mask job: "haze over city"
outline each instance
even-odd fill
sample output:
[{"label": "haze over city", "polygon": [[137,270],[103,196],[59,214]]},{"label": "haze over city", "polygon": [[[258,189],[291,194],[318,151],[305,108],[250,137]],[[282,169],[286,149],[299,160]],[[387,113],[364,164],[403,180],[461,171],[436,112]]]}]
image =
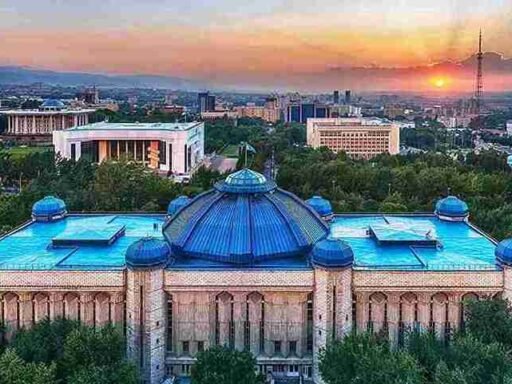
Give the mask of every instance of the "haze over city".
[{"label": "haze over city", "polygon": [[468,2],[460,0],[428,0],[394,2],[393,7],[385,0],[355,1],[296,1],[274,0],[249,4],[233,0],[207,1],[126,1],[122,2],[93,0],[81,3],[52,0],[4,0],[0,6],[0,65],[64,71],[116,74],[151,74],[177,77],[202,82],[219,88],[257,90],[296,90],[310,92],[331,90],[335,84],[364,91],[380,90],[434,92],[471,92],[474,88],[475,54],[477,50],[479,28],[484,32],[484,70],[486,74],[485,91],[503,91],[512,85],[512,46],[509,41],[511,31],[512,3],[502,0],[483,1],[467,6]]}]

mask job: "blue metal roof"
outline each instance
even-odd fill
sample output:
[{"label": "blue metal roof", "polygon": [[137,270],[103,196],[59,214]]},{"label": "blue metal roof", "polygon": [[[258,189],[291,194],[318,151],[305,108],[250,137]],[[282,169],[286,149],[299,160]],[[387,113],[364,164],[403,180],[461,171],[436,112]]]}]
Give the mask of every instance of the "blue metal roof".
[{"label": "blue metal roof", "polygon": [[442,199],[437,202],[436,206],[435,213],[440,216],[455,217],[463,217],[468,216],[469,212],[468,206],[466,203],[455,196],[449,196]]},{"label": "blue metal roof", "polygon": [[246,265],[260,262],[264,260],[284,258],[307,254],[314,243],[328,234],[328,227],[302,200],[287,192],[277,189],[265,190],[274,183],[267,182],[264,176],[249,170],[241,170],[228,178],[220,187],[199,196],[175,215],[164,228],[164,235],[171,244],[173,253],[178,257],[192,257],[219,262],[241,265]]},{"label": "blue metal roof", "polygon": [[151,237],[143,237],[129,246],[126,252],[126,263],[129,267],[136,268],[145,268],[163,266],[168,263],[170,255],[170,249],[168,244],[163,240]]},{"label": "blue metal roof", "polygon": [[318,265],[324,267],[338,268],[345,267],[352,265],[354,260],[354,254],[349,244],[342,240],[332,238],[328,238],[318,242],[314,247],[311,254],[311,260],[314,265]]},{"label": "blue metal roof", "polygon": [[495,255],[498,261],[503,264],[508,265],[512,265],[512,239],[509,238],[502,241],[498,244],[495,251]]},{"label": "blue metal roof", "polygon": [[53,196],[47,196],[42,199],[38,201],[33,205],[32,210],[32,216],[36,221],[41,220],[48,221],[66,214],[67,210],[65,202],[62,200]]},{"label": "blue metal roof", "polygon": [[324,217],[329,216],[333,214],[331,203],[327,200],[323,198],[320,196],[314,196],[307,200],[306,199],[306,203],[314,209],[320,216]]},{"label": "blue metal roof", "polygon": [[181,208],[185,206],[189,203],[191,199],[184,195],[182,195],[174,199],[169,203],[167,212],[169,216],[171,216],[177,213]]},{"label": "blue metal roof", "polygon": [[228,176],[224,181],[217,182],[215,188],[221,192],[236,193],[263,193],[268,192],[276,188],[275,182],[266,180],[265,176],[252,170],[245,168]]}]

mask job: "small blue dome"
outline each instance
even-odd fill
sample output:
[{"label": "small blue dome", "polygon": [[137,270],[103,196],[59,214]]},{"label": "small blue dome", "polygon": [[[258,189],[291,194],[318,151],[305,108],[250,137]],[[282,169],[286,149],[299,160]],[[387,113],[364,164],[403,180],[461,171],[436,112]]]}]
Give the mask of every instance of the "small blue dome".
[{"label": "small blue dome", "polygon": [[53,196],[47,196],[42,199],[38,201],[33,205],[32,210],[32,216],[34,220],[39,221],[51,221],[59,219],[65,216],[67,210],[65,202],[62,200]]},{"label": "small blue dome", "polygon": [[174,199],[169,203],[167,212],[169,216],[171,216],[177,213],[181,208],[185,206],[189,203],[191,199],[184,195],[182,195]]},{"label": "small blue dome", "polygon": [[215,184],[215,187],[218,191],[230,193],[246,193],[250,194],[255,193],[265,193],[274,190],[276,186],[275,182],[267,180],[265,176],[250,169],[245,168],[241,170],[229,175],[226,179]]},{"label": "small blue dome", "polygon": [[503,264],[508,265],[512,265],[512,238],[510,238],[502,241],[498,244],[495,250],[495,255],[498,261]]},{"label": "small blue dome", "polygon": [[331,203],[327,200],[323,198],[320,196],[314,196],[307,200],[306,199],[306,203],[312,208],[322,217],[324,217],[329,216],[333,214]]},{"label": "small blue dome", "polygon": [[127,266],[134,268],[146,268],[163,266],[167,264],[170,254],[170,250],[169,246],[165,241],[151,237],[147,237],[139,240],[130,245],[127,250],[125,256]]},{"label": "small blue dome", "polygon": [[312,251],[311,258],[312,263],[321,267],[340,268],[349,266],[353,264],[354,256],[352,248],[344,241],[332,238],[327,238],[316,243]]},{"label": "small blue dome", "polygon": [[469,214],[469,210],[468,206],[465,202],[454,196],[449,196],[438,201],[436,205],[435,214],[442,218],[453,219],[462,219],[466,218]]},{"label": "small blue dome", "polygon": [[508,166],[512,168],[512,155],[509,155],[507,158],[507,162]]},{"label": "small blue dome", "polygon": [[42,103],[41,108],[60,109],[64,108],[65,106],[65,105],[62,101],[55,99],[47,99]]}]

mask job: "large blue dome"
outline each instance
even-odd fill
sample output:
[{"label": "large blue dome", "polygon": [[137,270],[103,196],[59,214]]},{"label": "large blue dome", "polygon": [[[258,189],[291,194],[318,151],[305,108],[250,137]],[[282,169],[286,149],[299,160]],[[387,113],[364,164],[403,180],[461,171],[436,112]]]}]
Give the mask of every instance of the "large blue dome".
[{"label": "large blue dome", "polygon": [[267,180],[262,174],[245,169],[231,175],[223,182],[217,183],[213,189],[195,198],[168,221],[164,228],[164,235],[171,245],[173,255],[184,258],[191,257],[232,264],[246,265],[265,260],[297,256],[306,256],[317,241],[327,236],[329,227],[302,200],[290,193],[276,187],[275,183]]},{"label": "large blue dome", "polygon": [[468,217],[469,213],[469,209],[467,204],[465,202],[454,196],[449,196],[442,199],[437,202],[435,210],[435,214],[439,216],[441,219],[452,220],[462,220]]},{"label": "large blue dome", "polygon": [[135,242],[128,247],[125,257],[127,265],[132,268],[147,268],[164,266],[168,263],[170,255],[170,249],[168,244],[162,240],[150,237],[146,237]]},{"label": "large blue dome", "polygon": [[46,109],[62,109],[66,106],[65,105],[62,101],[55,99],[47,99],[41,104],[41,108]]},{"label": "large blue dome", "polygon": [[352,265],[354,260],[354,256],[352,248],[345,242],[341,240],[332,238],[328,238],[318,242],[314,247],[311,254],[311,260],[314,265],[330,268],[337,268],[346,267]]},{"label": "large blue dome", "polygon": [[510,238],[502,241],[498,244],[495,250],[495,255],[497,260],[501,263],[507,265],[512,265],[512,238]]},{"label": "large blue dome", "polygon": [[322,217],[328,217],[332,215],[333,213],[332,206],[330,202],[320,196],[314,196],[307,200],[306,199],[306,203],[310,206]]},{"label": "large blue dome", "polygon": [[169,216],[171,216],[177,213],[181,208],[185,206],[190,202],[190,198],[186,196],[182,195],[174,199],[169,203],[167,212]]},{"label": "large blue dome", "polygon": [[53,196],[47,196],[42,199],[38,201],[33,205],[32,210],[32,216],[34,220],[39,221],[53,221],[62,218],[66,215],[67,211],[66,205],[64,201],[60,199]]}]

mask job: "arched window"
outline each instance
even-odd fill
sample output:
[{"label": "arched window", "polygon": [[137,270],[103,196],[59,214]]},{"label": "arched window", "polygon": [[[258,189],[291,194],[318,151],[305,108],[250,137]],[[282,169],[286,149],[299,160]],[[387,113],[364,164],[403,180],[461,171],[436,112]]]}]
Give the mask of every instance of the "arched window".
[{"label": "arched window", "polygon": [[2,301],[2,320],[6,330],[5,337],[8,340],[10,340],[14,334],[14,332],[20,328],[20,318],[19,297],[17,294],[10,292],[3,294]]},{"label": "arched window", "polygon": [[387,328],[387,296],[381,292],[377,292],[370,295],[369,299],[369,303],[368,324],[370,330],[377,332]]},{"label": "arched window", "polygon": [[254,354],[260,354],[264,353],[264,326],[263,322],[264,316],[264,296],[258,292],[253,292],[246,296],[246,308],[244,328],[244,349],[249,350]]},{"label": "arched window", "polygon": [[430,310],[430,326],[431,330],[437,334],[441,338],[445,338],[446,334],[450,331],[450,327],[448,313],[448,296],[444,293],[437,293],[431,297]]},{"label": "arched window", "polygon": [[111,318],[110,297],[107,293],[101,292],[96,295],[94,299],[94,325],[100,327],[104,326],[109,323]]},{"label": "arched window", "polygon": [[48,294],[39,292],[41,293],[36,293],[33,297],[32,301],[33,309],[32,314],[33,318],[32,319],[33,323],[36,323],[46,318],[49,318],[50,314],[50,302]]},{"label": "arched window", "polygon": [[81,321],[80,310],[80,298],[78,294],[73,292],[69,292],[64,295],[63,300],[63,317],[70,320],[74,320]]},{"label": "arched window", "polygon": [[234,304],[234,300],[232,295],[226,292],[222,292],[216,296],[215,305],[215,340],[217,345],[226,345],[232,348],[234,347],[234,324],[233,320]]}]

